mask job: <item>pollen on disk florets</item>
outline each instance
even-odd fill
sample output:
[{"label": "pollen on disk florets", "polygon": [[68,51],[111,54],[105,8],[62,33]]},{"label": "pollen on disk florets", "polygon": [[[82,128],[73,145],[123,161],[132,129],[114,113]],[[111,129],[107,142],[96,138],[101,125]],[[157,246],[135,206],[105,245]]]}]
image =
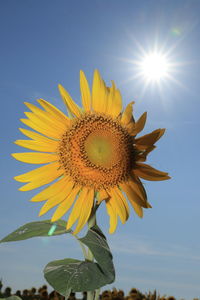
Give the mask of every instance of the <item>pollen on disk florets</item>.
[{"label": "pollen on disk florets", "polygon": [[133,166],[134,158],[133,138],[121,124],[119,120],[114,120],[110,117],[102,114],[92,112],[94,113],[85,113],[82,117],[73,119],[71,127],[63,134],[60,144],[59,149],[60,164],[65,170],[66,174],[70,175],[76,183],[81,185],[95,188],[97,190],[113,187],[122,182],[128,179],[131,170]]}]

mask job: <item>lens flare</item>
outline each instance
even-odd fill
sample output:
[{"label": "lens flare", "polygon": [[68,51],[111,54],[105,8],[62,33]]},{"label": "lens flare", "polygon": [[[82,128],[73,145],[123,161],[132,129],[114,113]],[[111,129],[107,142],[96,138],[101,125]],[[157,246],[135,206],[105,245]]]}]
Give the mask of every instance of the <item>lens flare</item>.
[{"label": "lens flare", "polygon": [[55,224],[53,224],[50,229],[48,233],[48,236],[54,235],[52,234],[55,232],[57,225]]},{"label": "lens flare", "polygon": [[173,27],[171,31],[172,35],[176,36],[180,36],[181,34],[181,29],[177,28],[179,27],[174,27],[174,29]]}]

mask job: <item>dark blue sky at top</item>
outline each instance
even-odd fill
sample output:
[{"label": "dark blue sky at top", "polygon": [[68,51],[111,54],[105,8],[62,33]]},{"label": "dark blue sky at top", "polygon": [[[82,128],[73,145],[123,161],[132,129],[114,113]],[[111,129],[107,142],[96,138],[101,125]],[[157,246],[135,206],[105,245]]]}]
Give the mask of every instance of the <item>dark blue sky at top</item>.
[{"label": "dark blue sky at top", "polygon": [[[1,188],[0,237],[4,236],[26,222],[38,220],[37,216],[41,205],[27,201],[36,193],[32,191],[24,193],[18,191],[20,184],[14,181],[13,177],[34,167],[18,162],[11,158],[10,153],[27,151],[13,144],[14,140],[23,138],[17,127],[24,127],[20,120],[26,110],[23,101],[34,103],[37,98],[44,98],[65,111],[57,89],[57,83],[62,83],[80,105],[79,70],[83,69],[91,85],[94,68],[99,69],[108,86],[113,79],[121,91],[125,105],[132,100],[136,102],[134,110],[137,119],[144,111],[149,112],[144,134],[161,127],[167,127],[166,135],[158,142],[158,147],[149,158],[149,163],[158,168],[171,174],[172,180],[165,182],[146,182],[145,186],[153,209],[145,212],[145,217],[141,221],[133,213],[126,225],[119,224],[116,235],[108,236],[108,219],[103,206],[99,213],[98,222],[108,237],[116,261],[117,276],[116,287],[128,290],[134,285],[144,291],[156,288],[163,294],[171,294],[189,299],[200,295],[199,280],[200,246],[199,237],[199,171],[200,167],[198,153],[199,146],[200,74],[200,1],[134,1],[103,0],[95,1],[28,0],[14,1],[0,1],[0,83],[1,105],[1,167],[2,173]],[[51,242],[39,239],[18,243],[7,244],[0,246],[0,275],[6,285],[13,286],[13,289],[29,287],[42,284],[42,268],[48,261],[69,256],[73,257],[75,244],[68,237],[67,242],[59,238],[53,238]],[[155,43],[166,52],[170,51],[169,58],[176,65],[172,74],[173,80],[167,80],[159,85],[149,85],[144,92],[145,80],[132,79],[137,74],[133,61],[141,56],[140,46],[147,52],[154,48]],[[179,29],[179,34],[172,33],[174,28]],[[50,218],[51,213],[41,219]]]}]

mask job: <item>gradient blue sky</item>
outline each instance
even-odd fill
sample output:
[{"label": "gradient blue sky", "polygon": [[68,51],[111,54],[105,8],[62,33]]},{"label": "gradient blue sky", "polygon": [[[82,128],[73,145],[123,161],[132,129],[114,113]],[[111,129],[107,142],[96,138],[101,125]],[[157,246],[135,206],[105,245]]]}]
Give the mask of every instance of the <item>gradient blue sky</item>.
[{"label": "gradient blue sky", "polygon": [[[3,237],[25,223],[36,220],[41,204],[27,201],[36,193],[33,191],[24,193],[18,191],[20,184],[11,179],[32,167],[11,159],[10,153],[21,151],[20,147],[13,144],[14,140],[23,138],[17,128],[23,126],[19,120],[26,110],[23,101],[34,103],[37,98],[44,98],[60,108],[65,109],[59,96],[57,84],[62,83],[76,101],[80,104],[79,77],[79,70],[83,68],[91,84],[94,69],[98,68],[107,84],[113,79],[122,92],[124,104],[134,99],[136,119],[145,111],[148,111],[148,118],[144,134],[162,126],[167,128],[166,134],[158,143],[158,148],[149,156],[149,163],[157,168],[170,173],[172,180],[161,182],[145,182],[149,200],[154,208],[145,212],[145,216],[141,221],[133,212],[126,225],[119,225],[114,235],[108,236],[108,219],[103,205],[98,214],[98,223],[107,236],[113,253],[116,267],[116,281],[112,286],[123,289],[127,292],[133,287],[139,288],[143,292],[156,289],[162,294],[172,295],[189,299],[200,296],[200,246],[199,231],[200,225],[199,176],[200,162],[198,157],[200,144],[199,138],[200,86],[200,2],[192,0],[141,1],[137,0],[128,1],[108,0],[79,1],[27,0],[15,1],[8,0],[0,2],[0,30],[1,44],[0,51],[1,135],[1,163],[2,169],[1,189],[0,236]],[[8,285],[13,287],[13,291],[26,288],[37,287],[44,283],[42,269],[49,261],[66,257],[81,258],[81,252],[72,237],[59,236],[52,238],[39,238],[16,243],[9,243],[0,245],[0,275],[3,279],[4,287]],[[137,75],[136,66],[130,61],[137,60],[141,53],[141,47],[146,51],[152,50],[155,44],[165,52],[170,51],[169,55],[172,62],[176,64],[173,69],[173,80],[167,80],[159,86],[154,84],[144,89],[146,81],[133,78]],[[173,28],[179,28],[179,34],[173,34]],[[40,219],[48,219],[51,213]]]}]

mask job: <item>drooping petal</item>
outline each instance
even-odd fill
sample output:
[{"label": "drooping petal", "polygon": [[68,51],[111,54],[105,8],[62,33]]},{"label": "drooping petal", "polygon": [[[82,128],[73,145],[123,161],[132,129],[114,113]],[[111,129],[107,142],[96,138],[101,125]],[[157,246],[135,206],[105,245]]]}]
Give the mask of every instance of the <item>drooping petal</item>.
[{"label": "drooping petal", "polygon": [[86,206],[88,190],[87,188],[83,187],[76,201],[72,210],[68,219],[67,225],[67,229],[71,228],[75,222],[76,222],[80,215],[81,211],[81,209],[84,202]]},{"label": "drooping petal", "polygon": [[143,207],[147,208],[147,204],[145,200],[144,202],[144,199],[139,196],[138,194],[129,183],[130,182],[127,182],[120,185],[120,186],[122,189],[126,194],[130,203],[134,202]]},{"label": "drooping petal", "polygon": [[58,207],[54,213],[51,219],[52,222],[54,222],[61,218],[70,208],[75,200],[78,193],[80,189],[80,186],[75,186],[71,192],[68,196]]},{"label": "drooping petal", "polygon": [[50,152],[57,152],[58,148],[58,144],[57,143],[53,144],[48,142],[41,142],[30,140],[15,140],[17,141],[13,142],[19,146],[25,147],[25,148],[37,151]]},{"label": "drooping petal", "polygon": [[53,172],[54,173],[58,168],[59,170],[60,164],[56,162],[54,162],[40,167],[30,171],[21,175],[15,176],[14,179],[20,182],[26,182],[35,181],[39,179],[40,177],[44,177],[48,176],[48,174]]},{"label": "drooping petal", "polygon": [[[62,208],[66,211],[71,207],[70,202],[68,198],[73,188],[74,184],[72,181],[70,181],[66,183],[66,185],[53,196],[48,199],[41,209],[39,213],[39,217],[40,216],[44,214],[57,205],[60,204],[60,209]],[[63,203],[66,201],[68,203]],[[64,202],[61,204],[59,203]]]},{"label": "drooping petal", "polygon": [[69,180],[70,179],[66,176],[64,176],[64,177],[60,179],[46,188],[44,189],[33,197],[32,197],[30,201],[35,202],[37,202],[44,201],[54,196],[55,194],[55,196],[61,192],[65,187],[67,184]]},{"label": "drooping petal", "polygon": [[67,108],[74,116],[79,117],[81,116],[81,110],[79,106],[75,103],[69,94],[64,88],[63,86],[59,84],[58,87],[62,98]]},{"label": "drooping petal", "polygon": [[128,183],[132,189],[136,192],[141,199],[143,199],[143,201],[146,205],[147,197],[146,192],[143,186],[143,185],[140,180],[137,176],[136,177],[133,171],[133,176],[128,182]]},{"label": "drooping petal", "polygon": [[117,194],[119,198],[120,198],[124,205],[126,212],[126,220],[128,219],[130,211],[129,208],[127,201],[123,194],[119,188],[116,188],[115,191]]},{"label": "drooping petal", "polygon": [[82,229],[88,220],[90,216],[93,207],[94,201],[94,190],[92,189],[90,189],[87,194],[87,198],[83,199],[82,207],[80,211],[80,214],[77,225],[73,233],[75,235]]},{"label": "drooping petal", "polygon": [[12,155],[15,159],[26,163],[37,164],[41,164],[58,161],[59,159],[59,157],[58,156],[54,154],[50,154],[37,152],[27,152],[23,153],[13,153]]},{"label": "drooping petal", "polygon": [[107,109],[107,102],[108,92],[105,84],[100,75],[99,71],[95,69],[94,73],[92,89],[92,106],[94,110],[94,111],[98,112],[105,113]]},{"label": "drooping petal", "polygon": [[114,188],[110,190],[111,198],[112,198],[111,201],[115,207],[116,209],[117,215],[119,215],[120,219],[123,224],[126,222],[127,218],[127,213],[126,208],[121,198],[122,197],[119,197],[115,190],[115,188]]},{"label": "drooping petal", "polygon": [[143,208],[139,205],[136,203],[132,201],[131,203],[137,215],[141,218],[143,217]]},{"label": "drooping petal", "polygon": [[138,176],[146,180],[153,181],[158,181],[170,179],[170,176],[168,176],[168,173],[160,171],[146,164],[142,163],[136,163],[134,170],[134,173]]},{"label": "drooping petal", "polygon": [[106,202],[106,206],[107,212],[110,218],[110,224],[109,233],[111,234],[115,232],[117,225],[118,221],[117,219],[117,215],[116,211],[115,206],[112,205],[111,199],[104,201]]},{"label": "drooping petal", "polygon": [[91,98],[90,89],[88,83],[88,82],[85,75],[83,71],[81,69],[80,74],[80,87],[82,99],[82,103],[85,110],[86,111],[90,111],[91,109]]},{"label": "drooping petal", "polygon": [[99,205],[102,201],[107,200],[111,197],[110,196],[106,190],[104,189],[102,190],[100,190],[97,195],[97,202]]}]

